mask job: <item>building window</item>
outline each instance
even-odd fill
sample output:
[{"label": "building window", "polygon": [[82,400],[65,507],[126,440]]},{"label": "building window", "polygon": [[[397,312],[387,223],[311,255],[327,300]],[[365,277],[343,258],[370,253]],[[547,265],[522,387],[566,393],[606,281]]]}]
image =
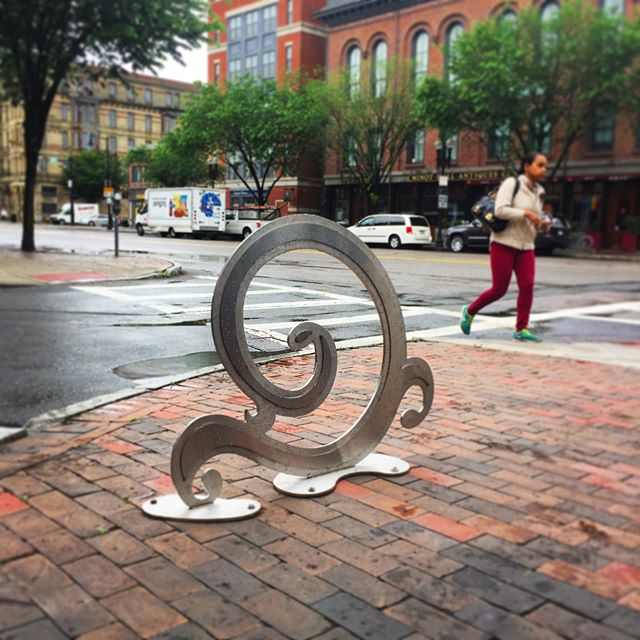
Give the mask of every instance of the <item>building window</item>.
[{"label": "building window", "polygon": [[132,138],[128,138],[127,142],[128,150],[130,150],[134,148],[135,146],[135,140]]},{"label": "building window", "polygon": [[491,133],[489,137],[488,155],[490,158],[501,159],[508,157],[509,145],[509,129],[507,125],[502,125],[496,127]]},{"label": "building window", "polygon": [[374,96],[378,97],[383,95],[386,89],[387,75],[387,43],[381,40],[374,45],[373,52],[373,67],[372,71],[373,75],[373,92]]},{"label": "building window", "polygon": [[349,85],[348,87],[350,97],[356,96],[359,91],[360,85],[361,61],[361,49],[357,46],[352,46],[349,50],[347,57],[348,75],[348,80]]},{"label": "building window", "polygon": [[228,72],[229,80],[233,80],[239,76],[241,72],[241,59],[229,60],[229,70]]},{"label": "building window", "polygon": [[220,63],[215,61],[214,65],[213,82],[216,84],[218,84],[220,80]]},{"label": "building window", "polygon": [[508,10],[503,11],[501,15],[500,16],[500,20],[505,20],[513,23],[517,21],[517,15],[515,11],[511,9],[506,9]]},{"label": "building window", "polygon": [[412,56],[414,64],[414,78],[416,85],[419,85],[426,76],[428,72],[429,40],[429,37],[426,31],[420,31],[413,37],[412,50]]},{"label": "building window", "polygon": [[293,21],[293,0],[287,0],[287,24],[291,24]]},{"label": "building window", "polygon": [[258,32],[258,27],[259,11],[252,11],[246,14],[246,19],[245,36],[248,37],[256,36]]},{"label": "building window", "polygon": [[227,24],[229,41],[235,41],[240,39],[242,32],[242,20],[241,16],[236,16],[229,18]]},{"label": "building window", "polygon": [[461,23],[457,22],[449,26],[446,33],[445,50],[445,76],[449,82],[455,82],[455,75],[451,70],[452,57],[455,50],[455,43],[464,33],[464,28]]},{"label": "building window", "polygon": [[41,193],[42,197],[47,198],[55,198],[57,195],[57,187],[53,186],[42,186],[41,191]]},{"label": "building window", "polygon": [[85,79],[83,89],[84,87],[84,93],[87,95],[93,95],[93,89],[94,87],[93,80],[89,79]]},{"label": "building window", "polygon": [[72,143],[73,149],[79,149],[80,147],[80,134],[78,130],[73,130],[72,133]]},{"label": "building window", "polygon": [[142,183],[144,180],[143,170],[143,166],[139,165],[133,165],[131,168],[131,179],[133,183]]},{"label": "building window", "polygon": [[69,105],[66,103],[62,103],[61,106],[61,120],[64,121],[68,121],[69,113]]},{"label": "building window", "polygon": [[109,127],[114,128],[117,126],[117,115],[115,110],[111,109],[108,113]]},{"label": "building window", "polygon": [[277,6],[276,4],[263,8],[263,30],[265,33],[268,32],[275,31],[276,27],[276,14]]},{"label": "building window", "polygon": [[168,107],[173,107],[174,98],[173,93],[169,92],[167,92],[165,96],[165,105]]},{"label": "building window", "polygon": [[152,118],[150,115],[146,115],[145,118],[145,132],[147,133],[151,133],[152,131]]},{"label": "building window", "polygon": [[594,115],[594,121],[589,131],[588,138],[588,146],[590,151],[610,151],[613,147],[615,123],[615,110],[613,106],[608,104],[597,106]]},{"label": "building window", "polygon": [[88,131],[84,131],[81,135],[81,147],[84,151],[88,150],[92,150],[96,148],[96,144],[97,138],[95,133]]},{"label": "building window", "polygon": [[293,59],[293,45],[287,44],[285,47],[285,70],[288,72],[292,70],[293,62],[292,57]]},{"label": "building window", "polygon": [[61,145],[63,150],[67,150],[69,146],[69,136],[67,131],[63,131],[61,134]]},{"label": "building window", "polygon": [[108,97],[111,99],[116,99],[117,97],[117,86],[115,82],[109,82],[108,85]]},{"label": "building window", "polygon": [[135,98],[133,88],[129,87],[127,90],[127,101],[133,102]]},{"label": "building window", "polygon": [[110,153],[117,153],[117,138],[114,136],[109,136],[107,140],[107,148]]},{"label": "building window", "polygon": [[275,51],[269,51],[262,54],[262,77],[267,78],[275,78]]},{"label": "building window", "polygon": [[257,55],[250,55],[245,60],[245,72],[253,77],[257,76],[258,63],[258,59]]},{"label": "building window", "polygon": [[558,2],[554,0],[551,0],[544,3],[541,7],[541,16],[544,22],[545,21],[552,19],[555,17],[559,10],[559,6]]},{"label": "building window", "polygon": [[418,130],[409,140],[407,146],[407,164],[424,164],[424,148],[425,134],[424,130]]},{"label": "building window", "polygon": [[163,115],[162,121],[163,133],[167,133],[174,130],[176,125],[176,118],[172,116],[167,115]]},{"label": "building window", "polygon": [[152,89],[148,88],[146,89],[145,90],[145,103],[148,104],[152,104],[153,102],[153,93]]},{"label": "building window", "polygon": [[175,108],[179,108],[180,104],[180,95],[179,93],[175,93],[174,96],[174,106]]},{"label": "building window", "polygon": [[133,112],[128,112],[127,115],[127,122],[128,130],[132,131],[135,130],[135,116]]}]

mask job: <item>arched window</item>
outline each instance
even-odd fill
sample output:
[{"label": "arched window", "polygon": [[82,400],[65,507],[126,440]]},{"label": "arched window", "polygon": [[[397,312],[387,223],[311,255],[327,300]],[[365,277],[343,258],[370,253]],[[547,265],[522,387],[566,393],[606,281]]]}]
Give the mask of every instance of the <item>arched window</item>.
[{"label": "arched window", "polygon": [[507,10],[503,12],[500,16],[500,19],[512,22],[515,22],[517,19],[517,15],[515,11],[511,9],[507,9]]},{"label": "arched window", "polygon": [[361,50],[356,44],[349,49],[347,56],[348,78],[348,87],[349,95],[353,97],[359,92],[361,67]]},{"label": "arched window", "polygon": [[412,44],[412,56],[414,63],[414,75],[416,86],[426,77],[428,71],[429,45],[429,36],[427,32],[423,30],[421,30],[414,36]]},{"label": "arched window", "polygon": [[373,52],[373,66],[372,70],[373,78],[373,94],[377,97],[383,95],[386,89],[387,77],[387,52],[388,50],[386,41],[380,40],[374,45]]},{"label": "arched window", "polygon": [[541,7],[541,16],[543,20],[548,20],[554,18],[559,10],[559,4],[556,0],[551,0],[544,3]]},{"label": "arched window", "polygon": [[447,79],[451,82],[455,80],[455,76],[450,69],[453,49],[456,42],[464,32],[464,28],[462,24],[458,22],[455,22],[449,26],[446,32],[445,45],[445,72]]}]

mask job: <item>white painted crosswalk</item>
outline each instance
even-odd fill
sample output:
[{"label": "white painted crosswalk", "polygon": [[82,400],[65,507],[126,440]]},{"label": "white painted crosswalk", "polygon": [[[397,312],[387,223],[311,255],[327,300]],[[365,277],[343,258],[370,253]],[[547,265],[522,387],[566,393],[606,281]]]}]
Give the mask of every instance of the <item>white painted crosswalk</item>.
[{"label": "white painted crosswalk", "polygon": [[[244,303],[245,330],[247,335],[271,340],[285,348],[288,334],[302,319],[313,321],[335,332],[336,346],[342,348],[379,344],[382,340],[378,315],[371,300],[362,295],[349,295],[325,289],[292,286],[256,279],[250,283]],[[192,320],[208,319],[216,277],[204,276],[187,281],[103,286],[74,286],[74,290],[119,301],[135,313],[137,309],[152,311],[172,320],[185,316]],[[640,301],[627,301],[568,308],[532,314],[533,326],[569,319],[576,322],[598,323],[606,327],[601,333],[613,332],[610,340],[604,339],[600,343],[610,345],[610,349],[592,349],[595,361],[612,360],[632,367],[635,359],[640,369],[640,349],[629,349],[629,344],[640,344]],[[509,339],[514,318],[479,314],[474,323],[472,337],[461,336],[459,328],[459,310],[424,305],[401,307],[407,325],[407,340],[431,340],[462,341],[484,347],[518,350],[529,350],[532,345],[520,345]],[[537,353],[570,357],[573,342],[559,338],[554,346],[537,347]],[[579,352],[574,352],[574,357],[590,359],[583,340]],[[624,330],[631,339],[621,340],[613,334]],[[619,352],[626,344],[627,349],[622,359]]]}]

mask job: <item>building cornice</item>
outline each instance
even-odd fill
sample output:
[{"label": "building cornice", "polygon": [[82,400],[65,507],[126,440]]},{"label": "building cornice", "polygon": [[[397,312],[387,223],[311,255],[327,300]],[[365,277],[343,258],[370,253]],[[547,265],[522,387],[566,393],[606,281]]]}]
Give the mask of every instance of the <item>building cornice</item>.
[{"label": "building cornice", "polygon": [[353,0],[353,1],[337,6],[326,8],[319,11],[314,14],[316,18],[323,21],[330,27],[346,24],[393,11],[421,4],[426,4],[432,0]]},{"label": "building cornice", "polygon": [[276,5],[278,4],[277,0],[257,0],[256,2],[252,2],[251,4],[242,6],[234,9],[230,9],[226,11],[225,16],[227,18],[246,13],[254,10],[272,5]]},{"label": "building cornice", "polygon": [[299,33],[305,33],[319,37],[326,38],[328,32],[327,28],[317,26],[310,23],[302,22],[297,22],[283,27],[279,27],[276,32],[278,37],[283,37]]}]

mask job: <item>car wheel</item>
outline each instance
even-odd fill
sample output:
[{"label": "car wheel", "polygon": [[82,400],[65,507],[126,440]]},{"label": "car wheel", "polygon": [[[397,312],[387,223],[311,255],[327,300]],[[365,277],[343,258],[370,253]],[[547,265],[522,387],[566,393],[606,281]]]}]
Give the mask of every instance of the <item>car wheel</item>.
[{"label": "car wheel", "polygon": [[170,238],[174,238],[176,237],[176,233],[174,228],[172,227],[171,226],[168,230],[168,235]]},{"label": "car wheel", "polygon": [[242,235],[243,239],[248,237],[252,232],[250,228],[247,227],[243,229]]},{"label": "car wheel", "polygon": [[88,226],[93,227],[95,227],[95,222],[92,220],[88,222]]},{"label": "car wheel", "polygon": [[399,249],[401,246],[401,242],[400,238],[396,235],[393,235],[389,238],[388,243],[390,248],[395,249]]},{"label": "car wheel", "polygon": [[456,253],[460,253],[464,250],[465,246],[464,238],[459,235],[454,235],[450,240],[449,245],[451,250]]},{"label": "car wheel", "polygon": [[145,232],[144,233],[144,228],[142,224],[137,224],[139,225],[136,225],[137,234],[140,236],[143,236]]},{"label": "car wheel", "polygon": [[66,221],[62,219],[59,222],[60,225],[65,225],[66,223]]}]

